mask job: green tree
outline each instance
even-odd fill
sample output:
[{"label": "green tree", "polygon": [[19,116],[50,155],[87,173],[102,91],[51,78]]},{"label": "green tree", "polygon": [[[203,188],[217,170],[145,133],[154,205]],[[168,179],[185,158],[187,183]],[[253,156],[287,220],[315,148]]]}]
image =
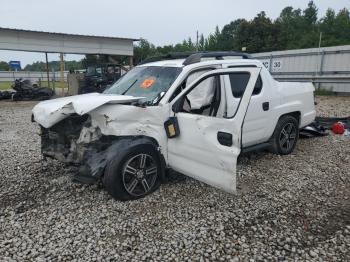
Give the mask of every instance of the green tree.
[{"label": "green tree", "polygon": [[218,37],[218,41],[217,45],[219,50],[227,51],[232,50],[238,50],[241,48],[240,47],[235,40],[238,34],[238,32],[242,23],[247,21],[243,19],[238,19],[224,26],[221,32]]},{"label": "green tree", "polygon": [[290,49],[294,49],[299,47],[299,42],[302,35],[303,27],[303,23],[302,18],[301,9],[294,10],[293,7],[287,7],[282,10],[280,15],[275,22],[275,24],[279,29],[278,42],[280,50]]},{"label": "green tree", "polygon": [[201,34],[199,38],[198,45],[199,45],[198,48],[199,51],[203,51],[207,50],[205,48],[205,39],[203,34]]},{"label": "green tree", "polygon": [[242,21],[238,27],[237,34],[234,38],[234,47],[240,50],[242,47],[246,47],[248,52],[252,53],[257,52],[261,52],[274,50],[278,48],[278,35],[279,31],[277,27],[273,23],[270,18],[266,16],[265,12],[261,12],[251,21]]},{"label": "green tree", "polygon": [[318,45],[320,32],[319,31],[319,24],[317,23],[318,19],[318,10],[316,6],[313,1],[310,1],[307,8],[303,11],[303,26],[301,32],[299,43],[299,48],[317,47]]},{"label": "green tree", "polygon": [[157,54],[157,51],[154,45],[149,42],[145,39],[141,39],[135,47],[134,45],[134,63],[137,64],[142,61],[149,57],[154,56]]},{"label": "green tree", "polygon": [[221,32],[218,26],[216,26],[215,31],[213,34],[210,34],[207,40],[206,50],[210,51],[214,51],[219,50],[219,45],[218,45]]},{"label": "green tree", "polygon": [[318,9],[312,0],[308,4],[308,6],[303,12],[304,19],[307,25],[316,25],[317,21]]},{"label": "green tree", "polygon": [[0,71],[9,71],[10,67],[9,69],[9,64],[7,62],[1,61],[0,62]]}]

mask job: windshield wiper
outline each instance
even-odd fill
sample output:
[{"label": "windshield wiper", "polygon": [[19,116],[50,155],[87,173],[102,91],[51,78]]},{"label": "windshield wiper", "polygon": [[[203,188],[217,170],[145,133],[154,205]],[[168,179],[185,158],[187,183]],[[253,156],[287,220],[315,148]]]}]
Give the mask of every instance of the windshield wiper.
[{"label": "windshield wiper", "polygon": [[159,92],[155,98],[151,101],[149,101],[151,105],[152,104],[157,104],[165,94],[167,92],[161,91],[163,92]]},{"label": "windshield wiper", "polygon": [[138,80],[137,78],[126,90],[121,94],[124,95],[130,90],[133,85],[134,87],[134,85]]}]

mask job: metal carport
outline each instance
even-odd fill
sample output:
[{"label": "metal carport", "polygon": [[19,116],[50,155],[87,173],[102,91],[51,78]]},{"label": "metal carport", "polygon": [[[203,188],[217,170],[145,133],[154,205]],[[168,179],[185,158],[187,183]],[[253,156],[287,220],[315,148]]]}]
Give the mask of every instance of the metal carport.
[{"label": "metal carport", "polygon": [[47,53],[61,53],[61,81],[63,78],[63,54],[85,54],[108,55],[112,55],[129,56],[129,63],[132,67],[133,47],[133,42],[139,40],[137,39],[103,36],[83,35],[75,34],[55,33],[38,31],[34,31],[18,29],[2,28],[0,26],[0,49],[5,50],[18,51],[41,52],[46,53],[46,62],[48,65],[47,57]]}]

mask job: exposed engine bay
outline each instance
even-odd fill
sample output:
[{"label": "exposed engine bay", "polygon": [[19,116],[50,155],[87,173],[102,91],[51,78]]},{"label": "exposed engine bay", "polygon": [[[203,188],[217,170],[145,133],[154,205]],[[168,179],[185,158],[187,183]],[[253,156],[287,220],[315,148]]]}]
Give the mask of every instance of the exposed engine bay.
[{"label": "exposed engine bay", "polygon": [[53,158],[65,163],[79,166],[79,174],[85,176],[99,178],[102,174],[104,168],[108,159],[107,149],[118,139],[114,136],[106,136],[102,135],[100,129],[97,127],[92,126],[90,117],[86,115],[81,116],[74,114],[60,122],[49,128],[41,127],[41,148],[43,156]]}]

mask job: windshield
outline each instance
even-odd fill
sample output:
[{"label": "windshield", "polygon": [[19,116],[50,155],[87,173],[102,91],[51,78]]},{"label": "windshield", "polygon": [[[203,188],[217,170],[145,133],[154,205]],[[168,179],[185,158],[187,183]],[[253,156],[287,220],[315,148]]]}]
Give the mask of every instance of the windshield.
[{"label": "windshield", "polygon": [[108,89],[103,92],[106,94],[111,94],[128,95],[138,97],[146,97],[142,102],[151,102],[155,100],[159,101],[159,96],[164,92],[166,92],[183,69],[175,67],[169,67],[149,66],[147,67],[136,67],[130,71],[121,78]]}]

